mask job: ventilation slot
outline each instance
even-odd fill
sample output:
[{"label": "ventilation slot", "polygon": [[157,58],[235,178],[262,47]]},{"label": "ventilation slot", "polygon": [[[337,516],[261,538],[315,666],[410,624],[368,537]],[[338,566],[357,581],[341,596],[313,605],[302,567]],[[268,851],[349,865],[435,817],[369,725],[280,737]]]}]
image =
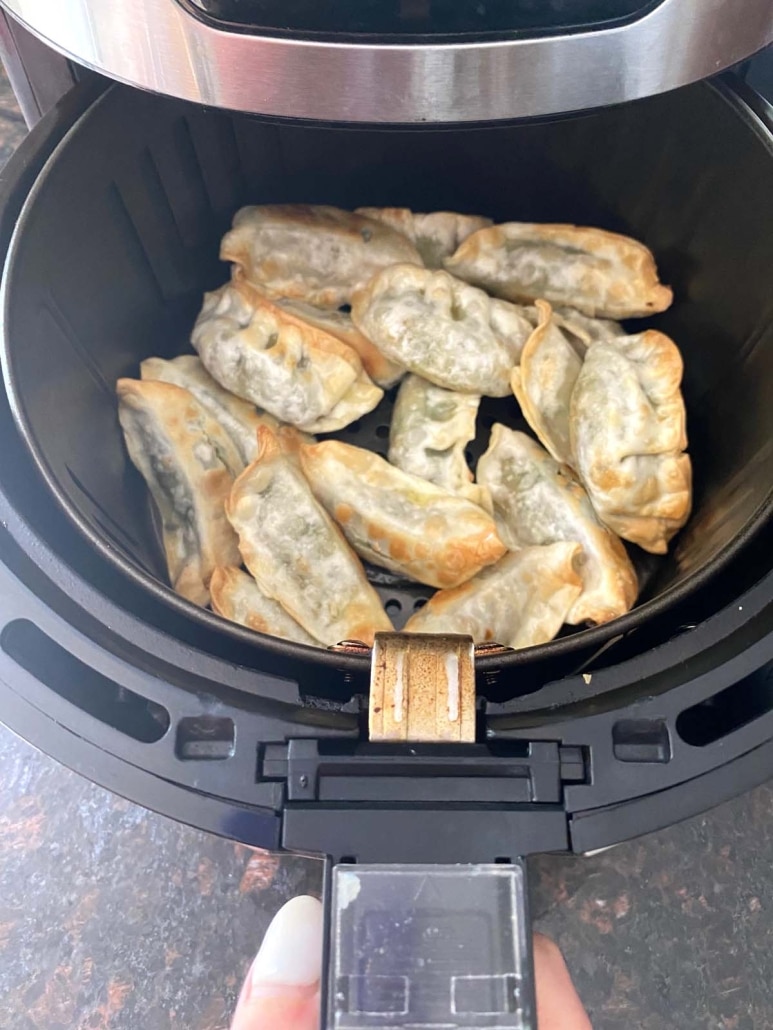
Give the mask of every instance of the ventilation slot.
[{"label": "ventilation slot", "polygon": [[235,725],[231,718],[205,715],[196,717],[183,717],[177,726],[176,753],[181,760],[224,760],[233,756],[235,748]]},{"label": "ventilation slot", "polygon": [[9,657],[52,691],[81,710],[133,739],[145,743],[154,743],[161,739],[169,728],[170,718],[165,708],[110,680],[72,655],[28,620],[16,620],[7,625],[0,636],[0,646]]},{"label": "ventilation slot", "polygon": [[710,745],[773,710],[773,663],[711,697],[683,711],[676,720],[676,729],[681,739],[690,746],[701,747]]},{"label": "ventilation slot", "polygon": [[613,728],[613,749],[615,757],[621,762],[642,763],[666,763],[670,761],[672,753],[670,734],[666,723],[662,720],[627,719],[618,721]]}]

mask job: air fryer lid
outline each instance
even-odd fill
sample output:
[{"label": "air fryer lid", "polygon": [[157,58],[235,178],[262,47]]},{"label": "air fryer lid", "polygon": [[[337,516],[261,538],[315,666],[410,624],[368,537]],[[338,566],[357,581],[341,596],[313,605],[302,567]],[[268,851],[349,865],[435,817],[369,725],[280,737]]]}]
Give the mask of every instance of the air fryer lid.
[{"label": "air fryer lid", "polygon": [[140,87],[205,104],[287,118],[366,123],[471,123],[577,111],[653,95],[717,73],[749,56],[773,40],[773,18],[768,0],[554,0],[548,4],[524,0],[417,0],[294,0],[81,0],[2,0],[2,5],[48,43],[87,66]]},{"label": "air fryer lid", "polygon": [[[203,290],[219,285],[228,272],[217,260],[218,241],[238,205],[248,202],[313,201],[352,207],[366,203],[480,211],[499,219],[577,221],[632,233],[651,246],[678,300],[656,323],[677,340],[685,356],[685,386],[696,488],[693,519],[657,569],[637,610],[616,622],[501,659],[521,666],[594,648],[682,599],[731,558],[766,515],[771,499],[773,410],[768,401],[773,364],[769,241],[773,234],[771,138],[735,98],[717,87],[701,86],[628,108],[607,111],[577,121],[419,136],[271,126],[250,119],[194,108],[116,88],[105,94],[64,139],[31,192],[16,230],[5,272],[4,368],[16,417],[37,465],[69,517],[111,563],[167,606],[242,643],[249,638],[275,655],[309,658],[307,648],[253,635],[187,603],[162,584],[163,567],[145,486],[127,459],[116,419],[115,379],[137,374],[138,362],[151,353],[169,357],[183,351]],[[399,589],[392,599],[404,618],[416,594]],[[383,446],[378,424],[369,426],[372,441]],[[357,424],[347,437],[357,443]]]}]

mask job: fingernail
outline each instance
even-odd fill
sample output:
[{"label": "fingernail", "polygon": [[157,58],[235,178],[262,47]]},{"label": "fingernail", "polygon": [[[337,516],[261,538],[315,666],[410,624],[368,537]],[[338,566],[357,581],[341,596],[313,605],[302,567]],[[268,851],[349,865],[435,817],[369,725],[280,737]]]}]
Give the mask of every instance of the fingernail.
[{"label": "fingernail", "polygon": [[251,988],[279,985],[302,986],[315,984],[321,977],[323,941],[323,911],[321,903],[315,898],[304,896],[291,900],[277,913],[267,931],[263,943],[253,964],[251,975]]}]

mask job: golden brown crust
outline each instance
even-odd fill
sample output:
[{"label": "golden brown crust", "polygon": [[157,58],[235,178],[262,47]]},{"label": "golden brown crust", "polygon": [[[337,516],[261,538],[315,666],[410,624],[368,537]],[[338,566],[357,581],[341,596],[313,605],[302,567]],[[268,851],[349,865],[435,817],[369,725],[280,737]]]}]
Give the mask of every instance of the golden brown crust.
[{"label": "golden brown crust", "polygon": [[[629,237],[601,229],[565,224],[538,224],[513,222],[482,229],[468,237],[445,265],[452,273],[511,301],[528,302],[540,297],[552,303],[569,305],[590,316],[625,318],[649,315],[666,310],[674,300],[672,290],[660,283],[654,256],[645,245]],[[544,258],[543,278],[530,282],[516,264],[508,265],[508,247],[545,244],[565,248],[568,256],[562,260],[559,249],[553,259]]]},{"label": "golden brown crust", "polygon": [[591,345],[573,395],[570,422],[576,466],[600,519],[621,537],[652,553],[665,554],[672,536],[688,521],[692,502],[692,470],[687,453],[686,416],[681,387],[683,364],[679,350],[670,338],[652,329],[636,336],[621,337]]},{"label": "golden brown crust", "polygon": [[473,474],[467,463],[465,448],[476,436],[476,419],[481,398],[477,395],[445,390],[414,374],[408,374],[399,388],[392,413],[389,435],[388,461],[405,472],[419,476],[452,493],[460,495],[491,511],[491,501],[486,490],[473,482]]},{"label": "golden brown crust", "polygon": [[402,366],[388,359],[354,324],[349,316],[337,311],[325,311],[301,302],[288,300],[280,300],[276,302],[309,323],[334,336],[357,353],[367,374],[381,387],[388,388],[398,382],[404,372]]},{"label": "golden brown crust", "polygon": [[[233,476],[243,467],[241,456],[229,436],[186,389],[165,382],[119,379],[116,386],[119,403],[119,417],[132,461],[144,477],[162,515],[164,545],[171,584],[176,591],[195,603],[205,605],[209,600],[209,582],[214,567],[239,561],[236,538],[224,515],[224,504],[233,483]],[[158,468],[164,468],[164,481],[158,477]],[[177,485],[169,489],[170,479]]]},{"label": "golden brown crust", "polygon": [[374,408],[384,393],[369,380],[357,354],[334,336],[312,325],[270,300],[265,294],[238,276],[218,291],[205,295],[204,304],[190,339],[208,372],[222,387],[270,412],[274,417],[309,432],[331,432],[340,429]]},{"label": "golden brown crust", "polygon": [[269,429],[262,427],[258,432],[258,457],[235,482],[226,504],[226,513],[239,537],[239,547],[245,564],[264,593],[278,602],[308,633],[328,646],[345,639],[356,639],[372,645],[375,632],[391,630],[392,626],[375,591],[366,579],[361,563],[349,546],[340,530],[313,496],[294,459],[285,453],[282,441]]},{"label": "golden brown crust", "polygon": [[318,642],[303,630],[278,603],[265,596],[254,579],[247,573],[233,566],[215,568],[210,583],[211,605],[216,614],[229,620],[245,626],[253,631],[317,647]]},{"label": "golden brown crust", "polygon": [[227,391],[211,377],[196,355],[183,355],[170,360],[152,357],[140,363],[141,379],[165,382],[187,389],[222,426],[235,443],[243,459],[244,467],[254,459],[255,437],[258,426],[265,425],[275,428],[280,424],[274,416],[259,410],[251,403]]},{"label": "golden brown crust", "polygon": [[559,464],[531,437],[496,423],[492,429],[489,448],[478,463],[478,480],[490,490],[501,537],[511,549],[557,542],[579,542],[586,554],[578,570],[583,580],[583,592],[571,609],[566,621],[572,624],[592,623],[603,624],[626,613],[635,603],[638,590],[636,573],[621,541],[599,521],[586,492],[568,468]]},{"label": "golden brown crust", "polygon": [[465,499],[449,493],[418,477],[402,472],[372,452],[336,441],[327,441],[313,446],[301,446],[300,456],[302,467],[316,496],[342,527],[346,537],[357,552],[368,560],[423,583],[441,588],[459,585],[502,556],[506,549],[497,534],[493,519],[484,509]]},{"label": "golden brown crust", "polygon": [[444,260],[452,255],[462,242],[476,231],[493,224],[491,219],[482,216],[462,214],[449,211],[438,211],[427,213],[416,213],[407,208],[389,207],[363,207],[357,209],[356,213],[382,223],[403,234],[414,244],[428,268],[442,268]]},{"label": "golden brown crust", "polygon": [[522,648],[548,642],[555,637],[581,593],[583,584],[575,568],[583,549],[577,542],[560,542],[546,545],[527,547],[509,554],[459,587],[439,591],[406,623],[405,632],[459,633],[470,634],[477,644],[495,642],[507,647]]},{"label": "golden brown crust", "polygon": [[[276,439],[284,454],[297,460],[301,446],[305,444],[312,444],[316,442],[315,438],[296,429],[295,427],[287,425],[281,425],[274,431]],[[258,446],[260,446],[260,435],[256,434],[258,441]],[[255,458],[259,457],[258,453]]]},{"label": "golden brown crust", "polygon": [[510,393],[510,372],[519,359],[522,347],[533,328],[519,307],[490,297],[487,293],[442,270],[434,271],[409,264],[398,264],[382,270],[354,295],[352,302],[352,320],[386,355],[416,374],[443,388],[489,396],[504,397]]},{"label": "golden brown crust", "polygon": [[236,621],[232,601],[234,591],[237,580],[237,574],[241,571],[235,566],[218,566],[213,572],[210,582],[211,605],[214,612],[232,621]]},{"label": "golden brown crust", "polygon": [[524,416],[542,444],[557,461],[572,465],[569,418],[571,396],[582,362],[563,332],[548,303],[537,299],[538,324],[524,346],[519,364],[511,372],[511,386]]},{"label": "golden brown crust", "polygon": [[232,277],[233,285],[257,312],[265,312],[275,323],[280,333],[279,346],[282,342],[282,329],[287,326],[292,326],[300,330],[309,347],[317,348],[321,352],[332,355],[346,362],[359,374],[362,367],[362,362],[355,350],[348,346],[337,336],[300,317],[291,310],[284,308],[262,290],[254,286],[242,275],[238,269],[234,269]]},{"label": "golden brown crust", "polygon": [[235,262],[247,279],[274,296],[301,300],[323,308],[337,308],[350,302],[352,293],[379,269],[400,261],[421,264],[421,259],[416,249],[405,236],[374,220],[334,207],[319,205],[288,204],[249,207],[237,212],[231,231],[226,234],[221,245],[221,259]]},{"label": "golden brown crust", "polygon": [[414,222],[414,215],[411,209],[403,207],[366,207],[355,208],[355,214],[379,222],[404,235],[415,245]]}]

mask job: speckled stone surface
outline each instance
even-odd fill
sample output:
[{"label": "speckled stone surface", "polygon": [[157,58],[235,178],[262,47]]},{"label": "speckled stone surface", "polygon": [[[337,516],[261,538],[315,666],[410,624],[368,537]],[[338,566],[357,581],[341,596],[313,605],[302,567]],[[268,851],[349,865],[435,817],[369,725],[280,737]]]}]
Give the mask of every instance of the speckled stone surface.
[{"label": "speckled stone surface", "polygon": [[[242,976],[273,913],[294,894],[320,891],[321,866],[312,860],[261,853],[192,830],[130,804],[85,781],[0,729],[0,1027],[16,1030],[225,1030]],[[532,904],[538,927],[559,941],[597,1030],[769,1030],[773,1025],[773,788],[765,786],[694,820],[590,858],[544,855],[531,861]]]},{"label": "speckled stone surface", "polygon": [[595,1030],[769,1030],[773,1025],[773,787],[767,784],[704,815],[593,857],[542,856],[531,863],[533,910],[538,926],[560,943],[581,994],[592,1015]]},{"label": "speckled stone surface", "polygon": [[318,862],[270,855],[190,830],[119,799],[56,764],[2,729],[0,733],[0,1026],[7,1030],[217,1030],[226,1026],[243,975],[272,915],[285,901],[299,893],[319,892],[321,867]]},{"label": "speckled stone surface", "polygon": [[0,168],[8,161],[16,148],[24,137],[27,131],[22,115],[18,109],[14,95],[0,65]]},{"label": "speckled stone surface", "polygon": [[[117,798],[64,769],[0,727],[0,1029],[13,1030],[225,1030],[244,973],[273,913],[296,893],[320,891],[321,867],[317,861],[255,852],[174,823]],[[766,786],[689,822],[591,858],[543,856],[531,861],[533,908],[538,927],[559,941],[596,1030],[771,1030],[773,1018],[773,788]],[[0,166],[25,133],[8,86],[0,78]]]}]

